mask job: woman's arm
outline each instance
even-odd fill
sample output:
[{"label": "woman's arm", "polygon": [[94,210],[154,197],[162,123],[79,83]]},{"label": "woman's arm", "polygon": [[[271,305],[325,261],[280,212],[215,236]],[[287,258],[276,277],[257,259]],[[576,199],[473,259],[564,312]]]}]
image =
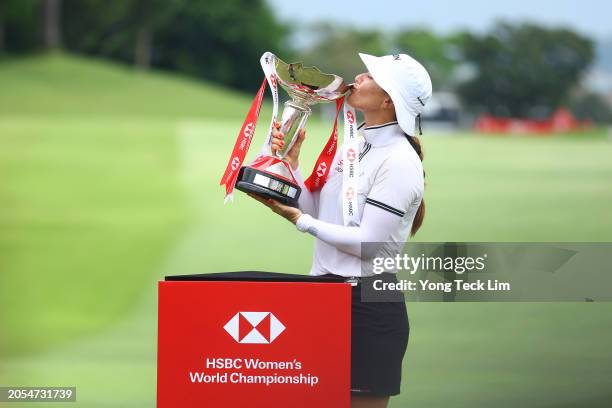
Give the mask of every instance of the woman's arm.
[{"label": "woman's arm", "polygon": [[314,217],[318,217],[318,206],[319,192],[317,191],[311,193],[305,185],[305,184],[299,168],[294,171],[294,175],[298,183],[301,188],[301,192],[298,199],[298,203],[300,210],[304,213]]},{"label": "woman's arm", "polygon": [[314,218],[307,214],[304,214],[299,217],[296,224],[297,229],[303,232],[306,232],[346,253],[366,259],[372,257],[378,249],[373,245],[367,245],[368,252],[372,251],[374,253],[362,253],[362,242],[375,243],[382,243],[387,240],[397,228],[402,219],[402,217],[371,205],[366,204],[360,226],[344,226],[321,221]]},{"label": "woman's arm", "polygon": [[423,182],[422,169],[415,166],[402,157],[398,159],[392,157],[385,161],[377,173],[375,181],[366,200],[360,226],[346,226],[334,224],[318,220],[307,214],[303,214],[299,209],[284,205],[274,200],[265,198],[250,194],[254,198],[267,206],[273,211],[295,224],[299,231],[307,232],[342,251],[359,257],[363,259],[368,259],[375,255],[379,248],[369,244],[367,249],[373,253],[362,253],[361,248],[363,242],[373,242],[382,244],[389,239],[398,226],[411,204],[416,204],[422,198]]}]

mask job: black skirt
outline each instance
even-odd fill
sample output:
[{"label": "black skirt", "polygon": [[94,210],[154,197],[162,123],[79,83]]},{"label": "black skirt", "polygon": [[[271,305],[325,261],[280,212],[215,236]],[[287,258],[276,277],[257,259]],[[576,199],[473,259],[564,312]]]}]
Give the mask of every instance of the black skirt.
[{"label": "black skirt", "polygon": [[[409,323],[405,301],[402,292],[393,293],[393,301],[374,301],[369,295],[365,296],[368,301],[362,301],[362,287],[366,293],[371,293],[373,279],[367,278],[360,278],[358,284],[352,287],[351,372],[351,394],[369,396],[391,396],[399,394],[402,374],[402,361],[407,347],[409,335]],[[384,273],[383,281],[396,281],[395,275]],[[383,300],[390,300],[388,296]]]}]

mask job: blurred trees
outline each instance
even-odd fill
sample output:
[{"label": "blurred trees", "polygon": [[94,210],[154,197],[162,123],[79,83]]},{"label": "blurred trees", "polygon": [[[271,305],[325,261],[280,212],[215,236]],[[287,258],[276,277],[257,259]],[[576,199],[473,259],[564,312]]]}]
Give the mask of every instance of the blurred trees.
[{"label": "blurred trees", "polygon": [[456,91],[468,107],[477,112],[486,112],[499,116],[542,118],[547,117],[559,106],[569,105],[582,116],[600,121],[607,117],[606,102],[591,95],[575,100],[570,97],[579,85],[582,75],[594,60],[593,41],[567,29],[551,29],[530,24],[510,24],[499,21],[488,34],[478,35],[467,32],[460,32],[447,36],[439,35],[425,28],[411,28],[392,33],[368,29],[360,30],[321,23],[310,27],[306,33],[311,42],[298,57],[308,64],[315,64],[326,71],[338,74],[350,80],[357,73],[365,69],[360,59],[355,56],[359,52],[380,55],[402,52],[411,55],[423,64],[430,74],[436,91],[447,90]]},{"label": "blurred trees", "polygon": [[458,87],[458,92],[470,107],[500,116],[530,117],[547,115],[552,110],[566,102],[570,92],[580,79],[581,75],[594,59],[592,41],[572,31],[563,29],[549,29],[530,24],[514,25],[499,23],[491,32],[482,36],[468,34],[463,37],[460,44],[464,59],[476,67],[476,76]]},{"label": "blurred trees", "polygon": [[151,66],[176,70],[212,80],[222,84],[244,89],[255,89],[263,76],[258,61],[263,52],[273,50],[282,55],[286,50],[285,41],[288,32],[285,26],[278,22],[265,0],[226,0],[219,2],[203,0],[0,0],[0,47],[11,53],[21,53],[63,46],[66,50],[90,54],[134,64],[143,68]]},{"label": "blurred trees", "polygon": [[458,62],[459,53],[457,36],[446,37],[437,35],[428,29],[418,29],[404,30],[397,33],[394,38],[394,44],[396,49],[401,52],[407,53],[425,65],[437,90],[443,89],[452,85],[453,74]]},{"label": "blurred trees", "polygon": [[182,2],[178,0],[132,0],[129,5],[128,14],[128,19],[133,22],[134,40],[134,62],[137,67],[146,69],[152,64],[153,48],[156,34],[158,33],[163,24],[172,19]]},{"label": "blurred trees", "polygon": [[256,90],[264,77],[258,60],[265,51],[272,51],[284,56],[286,52],[285,42],[289,30],[277,21],[272,11],[264,0],[226,0],[219,2],[184,0],[183,5],[176,10],[176,14],[161,27],[156,44],[156,53],[154,60],[157,66],[212,79],[220,83],[243,89]]},{"label": "blurred trees", "polygon": [[42,38],[41,34],[42,22],[40,16],[40,0],[0,0],[0,39],[0,52],[21,52],[28,51],[39,48]]},{"label": "blurred trees", "polygon": [[61,26],[61,14],[62,0],[44,0],[44,44],[47,49],[55,49],[61,46],[62,31]]},{"label": "blurred trees", "polygon": [[570,101],[569,106],[571,110],[578,119],[585,120],[590,120],[596,123],[605,123],[609,124],[612,123],[612,109],[608,103],[604,99],[601,95],[589,92],[574,96]]},{"label": "blurred trees", "polygon": [[351,28],[339,27],[335,24],[321,23],[310,26],[305,34],[314,39],[313,43],[303,51],[299,53],[299,59],[307,65],[315,65],[323,71],[340,75],[351,83],[354,76],[364,71],[364,65],[356,53],[361,52],[376,55],[384,55],[390,48],[389,41],[382,32],[375,30],[359,30]]},{"label": "blurred trees", "polygon": [[[62,47],[70,51],[99,56],[132,64],[145,69],[151,66],[185,73],[240,89],[255,90],[263,76],[257,60],[264,51],[273,51],[287,61],[303,60],[306,65],[315,65],[327,72],[339,74],[349,80],[365,69],[357,52],[380,55],[402,52],[412,55],[428,69],[436,90],[456,90],[469,108],[501,116],[544,117],[559,105],[571,102],[568,97],[593,59],[593,41],[569,30],[545,28],[531,24],[517,25],[499,23],[488,33],[480,35],[464,32],[447,36],[439,35],[425,28],[413,28],[392,32],[374,29],[360,29],[329,23],[319,23],[306,28],[303,36],[309,44],[293,49],[288,46],[289,35],[297,33],[279,22],[265,0],[226,0],[218,2],[205,0],[0,0],[0,53],[19,53]],[[601,106],[592,97],[576,102],[575,106]]]},{"label": "blurred trees", "polygon": [[221,2],[212,2],[204,0],[123,0],[119,2],[110,2],[102,0],[64,0],[73,4],[64,10],[70,23],[66,25],[66,37],[71,39],[68,48],[79,52],[104,56],[126,62],[132,62],[143,69],[151,66],[173,70],[215,81],[221,84],[243,89],[255,89],[263,76],[258,61],[262,53],[269,50],[282,50],[287,30],[279,23],[263,0],[225,0]]},{"label": "blurred trees", "polygon": [[348,28],[326,23],[321,23],[309,27],[305,34],[315,41],[299,54],[300,59],[309,64],[313,64],[325,71],[333,73],[349,78],[365,70],[363,63],[357,56],[358,52],[376,55],[382,55],[394,53],[406,53],[414,57],[425,66],[430,74],[436,90],[447,89],[453,87],[455,80],[455,72],[460,54],[461,35],[443,36],[437,34],[426,28],[416,28],[406,29],[393,33],[386,33],[380,30]]},{"label": "blurred trees", "polygon": [[5,47],[5,4],[1,2],[0,3],[0,54],[4,51]]},{"label": "blurred trees", "polygon": [[155,43],[155,38],[163,24],[172,19],[178,10],[188,0],[127,0],[117,1],[95,0],[63,0],[67,5],[64,9],[66,23],[64,28],[67,49],[83,53],[97,55],[126,62],[134,63],[137,67],[146,69],[154,63],[153,58]]}]

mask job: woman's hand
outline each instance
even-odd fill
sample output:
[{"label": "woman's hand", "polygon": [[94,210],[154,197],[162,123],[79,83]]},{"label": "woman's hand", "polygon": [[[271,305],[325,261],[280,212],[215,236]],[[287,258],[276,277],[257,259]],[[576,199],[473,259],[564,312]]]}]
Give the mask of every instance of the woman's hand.
[{"label": "woman's hand", "polygon": [[[301,146],[305,137],[305,129],[301,129],[298,134],[296,139],[293,145],[284,158],[291,166],[292,170],[297,170],[299,162],[298,160]],[[276,152],[283,149],[285,143],[284,139],[285,135],[279,131],[281,125],[279,121],[275,121],[272,128],[271,149],[273,155],[276,155]]]},{"label": "woman's hand", "polygon": [[298,218],[303,214],[300,210],[296,208],[282,204],[274,199],[264,198],[258,195],[251,193],[247,194],[256,200],[261,202],[268,207],[274,212],[280,215],[292,223],[296,225]]}]

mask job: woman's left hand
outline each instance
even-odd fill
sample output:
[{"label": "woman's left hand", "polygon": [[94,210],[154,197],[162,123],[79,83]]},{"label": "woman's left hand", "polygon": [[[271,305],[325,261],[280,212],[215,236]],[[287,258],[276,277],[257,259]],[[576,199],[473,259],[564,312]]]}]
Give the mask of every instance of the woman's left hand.
[{"label": "woman's left hand", "polygon": [[252,193],[248,193],[249,196],[262,203],[268,207],[274,212],[280,215],[292,223],[296,225],[298,218],[303,214],[300,210],[296,208],[282,204],[274,199],[266,198],[260,196]]}]

